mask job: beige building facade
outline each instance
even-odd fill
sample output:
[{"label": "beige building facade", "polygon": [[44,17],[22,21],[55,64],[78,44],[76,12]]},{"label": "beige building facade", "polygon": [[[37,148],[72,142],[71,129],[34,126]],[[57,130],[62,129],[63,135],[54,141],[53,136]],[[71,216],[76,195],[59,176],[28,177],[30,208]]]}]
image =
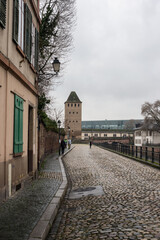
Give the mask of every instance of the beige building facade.
[{"label": "beige building facade", "polygon": [[36,173],[37,169],[38,124],[37,117],[38,95],[36,84],[37,86],[38,44],[38,36],[40,20],[39,15],[39,0],[0,0],[0,117],[0,202],[13,194],[22,187],[25,181]]},{"label": "beige building facade", "polygon": [[78,138],[80,139],[81,137],[81,131],[82,113],[82,103],[76,93],[77,92],[72,91],[69,96],[66,102],[65,103],[65,127],[66,137],[71,139]]},{"label": "beige building facade", "polygon": [[89,131],[85,130],[82,130],[82,135],[81,139],[84,140],[92,139],[97,138],[95,139],[100,138],[106,139],[109,138],[126,138],[131,137],[131,138],[133,137],[133,133],[130,133],[126,131],[109,131],[109,130],[107,131],[103,130],[105,131],[100,130],[102,131],[95,130],[97,131],[91,130],[93,131],[87,130]]}]

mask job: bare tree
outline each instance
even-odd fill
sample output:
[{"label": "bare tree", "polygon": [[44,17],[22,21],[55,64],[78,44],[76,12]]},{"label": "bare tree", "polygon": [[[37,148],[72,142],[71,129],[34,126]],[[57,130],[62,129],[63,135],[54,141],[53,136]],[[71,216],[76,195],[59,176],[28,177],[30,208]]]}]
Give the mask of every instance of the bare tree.
[{"label": "bare tree", "polygon": [[133,119],[131,119],[125,123],[125,129],[128,130],[133,130],[135,127],[135,120]]},{"label": "bare tree", "polygon": [[46,95],[49,89],[54,88],[55,85],[59,83],[59,79],[55,78],[54,79],[54,75],[52,63],[55,57],[59,58],[63,66],[67,59],[68,54],[73,47],[72,40],[72,35],[73,27],[75,24],[75,0],[42,0],[40,8],[41,22],[40,28],[39,45],[39,74],[38,85],[40,93],[44,92]]},{"label": "bare tree", "polygon": [[144,119],[144,123],[143,127],[146,128],[151,128],[159,132],[160,132],[160,100],[158,100],[153,103],[146,102],[142,105],[141,112],[144,117],[145,117]]}]

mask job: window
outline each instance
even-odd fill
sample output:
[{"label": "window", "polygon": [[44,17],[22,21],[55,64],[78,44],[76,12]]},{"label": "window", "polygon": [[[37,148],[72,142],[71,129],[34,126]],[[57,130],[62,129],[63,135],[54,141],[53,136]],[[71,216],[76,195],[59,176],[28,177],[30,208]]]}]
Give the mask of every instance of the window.
[{"label": "window", "polygon": [[75,106],[76,108],[76,103]]},{"label": "window", "polygon": [[14,154],[21,153],[23,152],[23,99],[16,95],[15,94],[14,101],[14,137],[13,150]]},{"label": "window", "polygon": [[73,113],[74,115],[74,112]]},{"label": "window", "polygon": [[6,22],[6,0],[0,0],[0,25],[4,28],[5,28]]},{"label": "window", "polygon": [[76,112],[77,114],[79,113],[77,112]]},{"label": "window", "polygon": [[141,131],[136,131],[135,134],[137,136],[141,136]]},{"label": "window", "polygon": [[71,104],[71,107],[73,107],[73,104]]},{"label": "window", "polygon": [[69,108],[69,103],[68,106]]},{"label": "window", "polygon": [[39,33],[35,27],[35,62],[34,66],[37,71],[38,71],[38,61],[39,47]]},{"label": "window", "polygon": [[18,42],[18,34],[19,20],[19,2],[18,0],[14,0],[13,3],[13,39],[17,44]]},{"label": "window", "polygon": [[34,67],[35,65],[35,39],[36,41],[35,37],[36,33],[35,30],[36,30],[32,22],[32,47],[31,58],[31,62]]},{"label": "window", "polygon": [[19,0],[19,9],[18,7],[19,11],[19,17],[18,32],[18,44],[24,52],[24,4],[23,0]]},{"label": "window", "polygon": [[113,134],[113,137],[116,137],[116,134]]},{"label": "window", "polygon": [[71,112],[68,113],[71,114]]},{"label": "window", "polygon": [[78,103],[78,108],[80,106]]},{"label": "window", "polygon": [[104,134],[104,137],[107,137],[107,134]]},{"label": "window", "polygon": [[26,3],[25,5],[25,9],[24,7],[25,11],[25,53],[29,61],[31,61],[31,49],[32,45],[31,47],[32,41],[32,16],[30,11]]},{"label": "window", "polygon": [[84,136],[88,136],[88,134],[84,134]]}]

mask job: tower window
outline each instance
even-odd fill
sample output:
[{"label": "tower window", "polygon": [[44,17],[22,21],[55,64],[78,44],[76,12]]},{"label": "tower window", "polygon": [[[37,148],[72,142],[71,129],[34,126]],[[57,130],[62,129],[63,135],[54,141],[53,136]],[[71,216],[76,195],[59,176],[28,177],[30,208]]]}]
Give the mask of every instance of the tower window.
[{"label": "tower window", "polygon": [[76,108],[76,103],[75,106]]},{"label": "tower window", "polygon": [[79,103],[78,106],[79,108]]}]

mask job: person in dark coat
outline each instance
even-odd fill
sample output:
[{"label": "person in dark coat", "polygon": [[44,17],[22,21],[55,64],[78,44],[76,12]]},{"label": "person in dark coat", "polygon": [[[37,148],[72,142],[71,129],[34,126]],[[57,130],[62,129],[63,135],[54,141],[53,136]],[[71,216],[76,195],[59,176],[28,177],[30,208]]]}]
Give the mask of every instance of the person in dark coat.
[{"label": "person in dark coat", "polygon": [[63,138],[61,141],[62,154],[64,154],[64,150],[66,146],[66,144]]}]

